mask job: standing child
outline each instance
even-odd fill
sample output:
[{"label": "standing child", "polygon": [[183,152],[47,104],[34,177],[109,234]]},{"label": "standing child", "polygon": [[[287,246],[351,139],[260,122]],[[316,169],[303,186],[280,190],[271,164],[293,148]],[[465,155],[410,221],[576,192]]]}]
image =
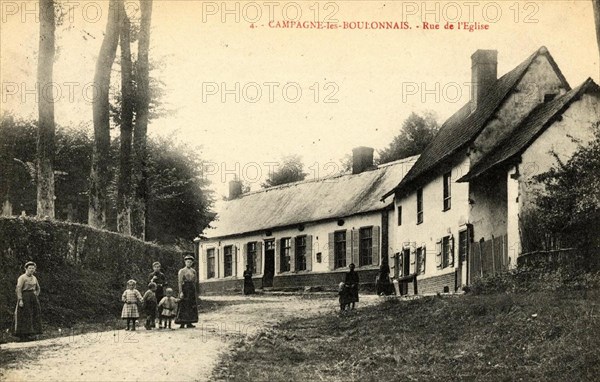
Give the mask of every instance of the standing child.
[{"label": "standing child", "polygon": [[122,311],[121,318],[127,320],[127,326],[126,330],[136,330],[136,320],[139,316],[138,308],[137,304],[142,302],[143,298],[139,291],[136,288],[136,281],[132,279],[127,282],[127,288],[124,292],[122,296],[122,300],[124,304]]},{"label": "standing child", "polygon": [[[153,270],[149,276],[149,281],[155,283],[157,287],[155,292],[157,301],[160,302],[164,296],[164,290],[167,285],[166,278],[165,274],[161,270],[161,265],[157,260],[152,264]],[[158,312],[159,324],[159,328],[162,327],[162,318],[160,310]]]},{"label": "standing child", "polygon": [[164,320],[164,327],[171,329],[171,323],[176,314],[175,311],[177,304],[177,299],[173,297],[173,288],[166,288],[166,297],[162,298],[158,305],[159,309],[161,310],[161,314]]},{"label": "standing child", "polygon": [[150,330],[155,328],[155,323],[157,307],[157,298],[155,292],[158,286],[153,282],[148,283],[148,289],[145,293],[143,297],[144,303],[144,309],[146,316],[146,321],[145,326],[146,330]]}]

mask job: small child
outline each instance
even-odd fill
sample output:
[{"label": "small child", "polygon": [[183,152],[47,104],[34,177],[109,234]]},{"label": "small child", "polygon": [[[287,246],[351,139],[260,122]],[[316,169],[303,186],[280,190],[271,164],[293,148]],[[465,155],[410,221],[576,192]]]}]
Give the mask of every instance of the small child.
[{"label": "small child", "polygon": [[349,298],[349,289],[346,285],[345,282],[340,282],[338,289],[339,299],[340,309],[342,312],[346,310],[347,307],[348,309],[350,305]]},{"label": "small child", "polygon": [[177,304],[178,300],[173,297],[173,288],[166,288],[166,296],[160,301],[158,305],[159,309],[163,308],[162,309],[161,313],[164,320],[164,327],[167,328],[172,329],[171,326],[172,319],[177,315],[175,311]]},{"label": "small child", "polygon": [[122,301],[124,304],[122,311],[121,318],[127,320],[127,328],[124,330],[129,330],[136,331],[136,320],[139,316],[138,308],[137,304],[143,302],[143,298],[139,291],[136,289],[136,281],[132,279],[127,282],[127,288],[124,292],[122,296]]},{"label": "small child", "polygon": [[146,316],[146,321],[145,326],[146,330],[150,330],[155,328],[156,313],[157,307],[157,298],[155,292],[158,286],[153,282],[148,283],[148,289],[145,293],[143,297],[144,303],[144,309]]},{"label": "small child", "polygon": [[[160,262],[156,261],[152,263],[153,271],[149,275],[149,282],[154,282],[157,286],[155,293],[157,302],[160,302],[164,296],[164,289],[166,288],[167,284],[166,278],[165,274],[161,272],[161,266]],[[162,317],[160,311],[157,312],[159,323],[159,328],[163,327],[162,326]]]}]

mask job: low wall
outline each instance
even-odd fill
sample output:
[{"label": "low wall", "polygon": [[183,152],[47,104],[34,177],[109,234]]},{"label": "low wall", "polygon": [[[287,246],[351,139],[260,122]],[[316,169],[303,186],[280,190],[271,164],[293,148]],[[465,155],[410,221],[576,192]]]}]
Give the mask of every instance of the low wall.
[{"label": "low wall", "polygon": [[[309,272],[303,273],[295,273],[275,276],[273,280],[273,290],[298,290],[307,287],[311,287],[320,288],[324,290],[337,290],[338,284],[344,280],[346,271],[337,271],[335,272],[313,273]],[[201,293],[209,294],[230,293],[241,293],[243,284],[243,279],[229,279],[200,282],[200,289]],[[374,290],[375,284],[375,279],[379,272],[379,269],[365,269],[363,270],[357,270],[360,282],[360,289],[363,291],[369,291]],[[262,288],[262,277],[253,277],[254,286],[258,289]]]},{"label": "low wall", "polygon": [[24,272],[23,265],[30,260],[37,263],[37,277],[41,287],[40,301],[42,308],[43,323],[67,328],[82,320],[92,321],[110,317],[119,317],[122,305],[120,299],[128,279],[138,280],[138,289],[143,294],[146,288],[153,261],[160,261],[169,284],[176,287],[177,272],[183,265],[182,252],[162,247],[133,238],[79,224],[50,220],[40,220],[33,218],[12,218],[0,217],[0,328],[3,332],[12,327],[16,300],[15,291],[16,279]]},{"label": "low wall", "polygon": [[[419,295],[426,295],[431,294],[444,293],[444,290],[447,286],[447,292],[451,293],[455,293],[455,271],[447,274],[421,279],[417,275],[417,290]],[[410,282],[407,289],[408,295],[414,295],[414,290],[412,281]]]}]

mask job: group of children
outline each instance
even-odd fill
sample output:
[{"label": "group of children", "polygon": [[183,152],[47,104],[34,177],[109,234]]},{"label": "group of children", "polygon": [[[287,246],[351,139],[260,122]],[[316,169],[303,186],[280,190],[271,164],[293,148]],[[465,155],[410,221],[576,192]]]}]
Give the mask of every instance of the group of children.
[{"label": "group of children", "polygon": [[122,319],[126,320],[127,324],[126,330],[136,330],[136,321],[140,317],[138,305],[143,305],[146,316],[145,329],[150,330],[156,327],[155,321],[158,313],[159,325],[159,329],[166,328],[171,329],[171,323],[176,315],[176,311],[178,300],[174,297],[172,288],[165,288],[167,283],[165,276],[161,271],[161,264],[158,262],[153,262],[153,272],[150,274],[148,288],[143,297],[136,288],[137,283],[134,279],[127,282],[127,287],[122,296],[123,307],[121,315]]}]

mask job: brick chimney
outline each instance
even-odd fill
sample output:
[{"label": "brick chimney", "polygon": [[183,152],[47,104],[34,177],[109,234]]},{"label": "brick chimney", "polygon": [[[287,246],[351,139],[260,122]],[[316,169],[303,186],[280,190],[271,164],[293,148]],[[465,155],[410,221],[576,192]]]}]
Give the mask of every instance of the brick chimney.
[{"label": "brick chimney", "polygon": [[471,56],[472,66],[471,95],[471,110],[474,111],[478,106],[494,84],[497,79],[497,58],[498,52],[495,50],[478,50]]},{"label": "brick chimney", "polygon": [[232,200],[237,198],[242,195],[242,182],[236,179],[229,182],[229,196],[228,200]]},{"label": "brick chimney", "polygon": [[352,152],[353,156],[352,165],[352,173],[357,174],[361,173],[374,167],[373,162],[373,157],[374,149],[369,147],[360,146],[353,149]]}]

